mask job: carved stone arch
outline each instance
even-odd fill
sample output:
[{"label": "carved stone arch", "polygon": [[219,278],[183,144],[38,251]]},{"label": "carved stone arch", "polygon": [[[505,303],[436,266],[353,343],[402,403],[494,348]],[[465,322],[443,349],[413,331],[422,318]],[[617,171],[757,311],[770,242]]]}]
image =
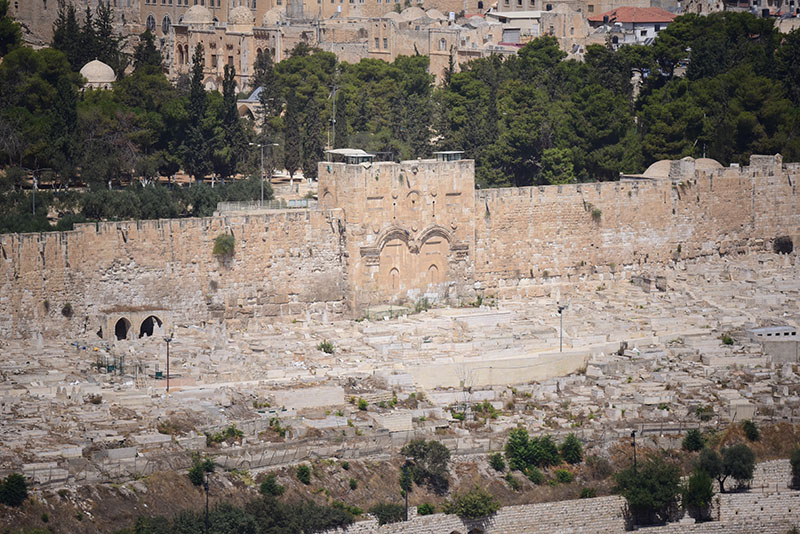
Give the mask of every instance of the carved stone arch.
[{"label": "carved stone arch", "polygon": [[423,231],[420,235],[418,240],[420,245],[424,245],[427,241],[434,237],[441,237],[445,239],[450,245],[453,240],[451,235],[449,231],[444,227],[437,225],[428,228]]},{"label": "carved stone arch", "polygon": [[411,238],[410,232],[398,226],[392,226],[383,231],[377,241],[377,249],[382,250],[388,242],[397,239],[401,240],[408,245]]},{"label": "carved stone arch", "polygon": [[416,210],[420,209],[422,202],[421,203],[422,194],[417,190],[412,190],[407,193],[406,197],[406,201],[409,209]]}]

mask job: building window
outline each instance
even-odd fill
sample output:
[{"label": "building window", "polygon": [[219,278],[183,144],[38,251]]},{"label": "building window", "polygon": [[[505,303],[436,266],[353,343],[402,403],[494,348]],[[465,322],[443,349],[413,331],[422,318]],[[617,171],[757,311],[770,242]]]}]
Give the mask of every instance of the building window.
[{"label": "building window", "polygon": [[551,11],[552,9],[552,4],[547,4],[546,7],[546,11]]},{"label": "building window", "polygon": [[228,56],[228,60],[227,64],[230,66],[233,66],[234,64],[234,60],[233,56]]},{"label": "building window", "polygon": [[162,20],[162,31],[164,34],[168,34],[171,28],[171,21],[168,15],[165,15]]},{"label": "building window", "polygon": [[388,39],[384,37],[383,40],[383,47],[384,49],[388,49]]},{"label": "building window", "polygon": [[646,37],[647,35],[647,30],[642,30],[641,29],[640,34],[642,37]]},{"label": "building window", "polygon": [[[252,5],[252,9],[256,10],[256,0],[253,0]],[[219,0],[218,1],[219,3]]]},{"label": "building window", "polygon": [[656,31],[654,32],[659,32],[661,29],[660,25],[655,25],[654,30]]},{"label": "building window", "polygon": [[146,27],[149,32],[154,33],[156,28],[156,22],[154,16],[151,14],[147,16],[146,23]]},{"label": "building window", "polygon": [[217,65],[217,56],[216,54],[212,54],[211,57],[211,68],[216,69]]},{"label": "building window", "polygon": [[588,5],[587,9],[589,13],[593,13],[594,11],[594,5]]},{"label": "building window", "polygon": [[441,51],[445,51],[446,49],[446,41],[443,37],[439,42],[439,50]]},{"label": "building window", "polygon": [[375,39],[375,48],[378,49],[380,48],[379,42],[379,38],[377,36]]},{"label": "building window", "polygon": [[46,10],[47,8],[47,0],[43,0],[43,9]]},{"label": "building window", "polygon": [[530,0],[530,2],[529,3],[531,8],[535,7],[535,0]]},{"label": "building window", "polygon": [[522,5],[522,0],[517,0],[517,5],[521,7]]}]

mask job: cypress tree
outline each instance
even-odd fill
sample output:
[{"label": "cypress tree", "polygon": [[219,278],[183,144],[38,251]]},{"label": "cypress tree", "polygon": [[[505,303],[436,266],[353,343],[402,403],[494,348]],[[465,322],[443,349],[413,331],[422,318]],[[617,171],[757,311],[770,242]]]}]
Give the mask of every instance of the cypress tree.
[{"label": "cypress tree", "polygon": [[203,120],[206,113],[207,97],[203,82],[203,75],[204,57],[202,45],[198,44],[195,49],[192,60],[193,61],[188,108],[189,121],[182,150],[184,169],[196,179],[204,177],[208,172],[210,165],[208,154],[207,140],[203,126]]},{"label": "cypress tree", "polygon": [[337,95],[336,105],[335,126],[335,144],[334,148],[347,148],[349,143],[348,133],[347,110],[347,100],[344,92],[340,91]]},{"label": "cypress tree", "polygon": [[284,161],[284,165],[291,178],[301,165],[301,137],[299,125],[298,108],[297,98],[293,90],[288,94],[285,117],[285,127],[284,136],[285,140]]},{"label": "cypress tree", "polygon": [[85,11],[83,24],[80,31],[78,51],[79,51],[79,58],[78,65],[73,65],[73,69],[80,69],[84,65],[90,61],[97,59],[105,63],[106,61],[99,56],[98,38],[95,32],[95,24],[90,7],[87,5]]},{"label": "cypress tree", "polygon": [[317,167],[318,162],[323,160],[324,155],[322,135],[322,126],[320,118],[321,110],[316,98],[312,96],[309,101],[304,123],[303,158],[303,166],[304,176],[308,179],[318,180]]},{"label": "cypress tree", "polygon": [[118,78],[121,78],[127,65],[127,60],[121,50],[123,40],[114,33],[113,24],[113,9],[108,2],[100,1],[97,6],[96,15],[94,26],[94,32],[96,40],[96,54],[97,58],[112,67]]},{"label": "cypress tree", "polygon": [[63,3],[59,8],[58,15],[53,27],[53,39],[51,43],[52,48],[62,51],[66,56],[69,63],[73,71],[78,71],[83,65],[81,62],[82,54],[80,50],[81,32],[80,24],[78,22],[75,7],[70,3],[65,7]]},{"label": "cypress tree", "polygon": [[22,39],[21,34],[21,28],[20,24],[14,21],[8,14],[8,9],[9,5],[8,0],[0,0],[0,58],[20,45]]}]

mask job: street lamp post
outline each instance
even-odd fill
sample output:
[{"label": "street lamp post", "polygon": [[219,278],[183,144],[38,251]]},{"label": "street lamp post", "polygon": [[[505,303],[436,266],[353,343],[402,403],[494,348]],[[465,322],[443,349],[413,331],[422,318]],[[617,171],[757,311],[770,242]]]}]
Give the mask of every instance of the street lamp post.
[{"label": "street lamp post", "polygon": [[173,338],[173,334],[171,333],[163,338],[166,343],[166,355],[167,359],[166,378],[167,382],[166,387],[167,394],[169,391],[170,369],[170,351],[169,353],[170,343]]},{"label": "street lamp post", "polygon": [[560,319],[560,333],[559,352],[563,352],[563,312],[566,308],[566,306],[558,305],[558,312]]},{"label": "street lamp post", "polygon": [[637,470],[637,466],[636,445],[636,429],[631,432],[633,451],[633,462],[634,474],[636,474]]},{"label": "street lamp post", "polygon": [[203,484],[206,496],[205,511],[205,534],[209,534],[209,485],[208,478],[209,474],[208,471],[205,471],[205,476]]}]

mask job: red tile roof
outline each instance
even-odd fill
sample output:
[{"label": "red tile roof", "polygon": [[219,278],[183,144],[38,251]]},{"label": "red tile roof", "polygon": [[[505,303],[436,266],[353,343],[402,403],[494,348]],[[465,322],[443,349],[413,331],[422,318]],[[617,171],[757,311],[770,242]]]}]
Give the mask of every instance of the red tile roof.
[{"label": "red tile roof", "polygon": [[627,23],[669,23],[673,21],[676,15],[657,7],[641,8],[643,7],[619,7],[619,8],[594,16],[588,17],[588,21],[602,23],[606,15],[610,23],[616,22]]}]

